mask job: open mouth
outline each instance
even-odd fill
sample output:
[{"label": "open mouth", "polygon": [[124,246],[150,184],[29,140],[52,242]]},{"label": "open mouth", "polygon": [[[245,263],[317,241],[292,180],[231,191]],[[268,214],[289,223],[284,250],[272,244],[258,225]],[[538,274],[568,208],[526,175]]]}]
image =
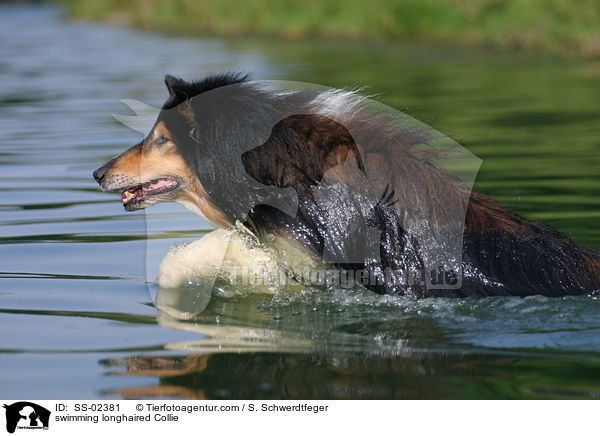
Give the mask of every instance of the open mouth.
[{"label": "open mouth", "polygon": [[126,210],[133,210],[143,208],[148,206],[149,200],[153,197],[173,191],[179,186],[177,180],[170,178],[158,178],[136,186],[126,190],[122,193],[122,197],[121,201]]}]

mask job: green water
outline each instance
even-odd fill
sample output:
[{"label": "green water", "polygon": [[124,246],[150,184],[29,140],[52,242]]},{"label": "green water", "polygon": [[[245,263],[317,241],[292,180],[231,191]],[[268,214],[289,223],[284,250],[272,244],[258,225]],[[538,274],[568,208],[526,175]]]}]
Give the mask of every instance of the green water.
[{"label": "green water", "polygon": [[101,193],[90,175],[102,162],[139,140],[140,135],[115,121],[110,114],[130,114],[119,99],[132,98],[158,107],[167,95],[161,78],[167,71],[191,79],[216,70],[235,69],[253,72],[256,78],[296,80],[340,87],[369,87],[364,91],[453,137],[484,161],[474,187],[531,219],[545,221],[584,245],[600,250],[600,62],[564,60],[530,54],[507,55],[480,50],[414,45],[371,45],[313,42],[285,43],[276,41],[196,39],[65,21],[55,9],[40,6],[2,7],[0,13],[0,322],[4,333],[0,341],[0,398],[16,398],[600,398],[600,301],[594,296],[551,299],[541,297],[470,300],[416,300],[356,292],[320,292],[309,289],[294,295],[214,295],[205,311],[187,322],[153,307],[154,284],[148,283],[157,262],[145,252],[164,254],[174,243],[198,239],[211,226],[177,208],[157,210],[153,223],[147,225],[144,213],[124,213],[117,194]]}]

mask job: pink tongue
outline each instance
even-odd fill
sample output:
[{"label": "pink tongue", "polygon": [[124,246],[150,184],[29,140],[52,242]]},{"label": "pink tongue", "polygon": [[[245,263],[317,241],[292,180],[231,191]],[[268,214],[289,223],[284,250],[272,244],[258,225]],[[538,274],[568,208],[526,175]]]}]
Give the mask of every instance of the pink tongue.
[{"label": "pink tongue", "polygon": [[155,190],[159,189],[163,187],[167,187],[171,186],[172,182],[173,181],[161,179],[155,183],[143,189],[148,190]]},{"label": "pink tongue", "polygon": [[141,185],[123,192],[122,197],[122,202],[125,203],[134,198],[138,200],[145,198],[145,193],[149,191],[155,191],[164,188],[170,188],[176,183],[172,180],[159,179],[155,183],[147,185]]}]

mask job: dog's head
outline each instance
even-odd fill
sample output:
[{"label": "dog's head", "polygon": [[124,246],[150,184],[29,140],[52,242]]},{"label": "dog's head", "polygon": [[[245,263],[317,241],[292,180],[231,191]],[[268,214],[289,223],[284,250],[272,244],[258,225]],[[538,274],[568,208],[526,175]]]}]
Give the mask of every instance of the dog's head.
[{"label": "dog's head", "polygon": [[[187,82],[171,76],[165,77],[169,96],[149,134],[139,143],[109,161],[93,173],[103,190],[122,192],[122,204],[127,211],[143,209],[161,202],[178,202],[220,227],[226,227],[238,220],[245,221],[250,210],[260,204],[268,204],[294,217],[299,196],[311,195],[312,188],[320,184],[327,173],[329,182],[339,181],[355,186],[363,185],[367,172],[360,148],[347,128],[335,119],[337,115],[322,100],[330,99],[339,106],[339,94],[317,90],[304,90],[300,92],[276,91],[258,82],[249,82],[246,77],[238,74],[224,74],[205,78],[196,82]],[[374,138],[378,133],[365,135]],[[347,109],[341,106],[340,113]],[[358,171],[349,171],[350,166]],[[327,115],[318,113],[322,109]]]},{"label": "dog's head", "polygon": [[293,215],[295,202],[281,193],[281,188],[318,184],[327,170],[345,160],[349,153],[354,154],[364,173],[358,150],[350,134],[342,125],[325,116],[313,115],[290,115],[296,107],[281,103],[276,92],[266,91],[257,83],[248,82],[247,77],[239,74],[225,74],[208,77],[196,82],[186,82],[168,75],[165,80],[169,95],[150,133],[139,143],[110,160],[93,173],[102,190],[122,192],[122,204],[127,211],[140,210],[161,202],[178,202],[218,226],[227,227],[237,220],[244,220],[249,210],[257,204],[271,204]]},{"label": "dog's head", "polygon": [[212,75],[201,81],[189,83],[171,76],[166,76],[165,80],[169,95],[150,133],[140,142],[107,162],[92,174],[103,190],[122,192],[122,204],[127,211],[140,210],[161,202],[178,202],[207,219],[218,226],[227,226],[231,224],[222,211],[212,202],[197,175],[197,170],[191,166],[183,151],[191,140],[190,135],[190,116],[186,111],[190,109],[185,103],[199,94],[220,87],[245,81],[248,77],[237,74]]}]

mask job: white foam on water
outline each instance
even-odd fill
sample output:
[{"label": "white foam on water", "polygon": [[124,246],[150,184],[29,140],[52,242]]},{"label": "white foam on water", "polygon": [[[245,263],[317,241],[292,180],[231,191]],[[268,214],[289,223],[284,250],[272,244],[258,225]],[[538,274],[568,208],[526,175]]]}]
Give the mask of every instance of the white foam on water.
[{"label": "white foam on water", "polygon": [[240,292],[271,293],[283,290],[290,291],[302,289],[302,285],[292,278],[287,271],[290,249],[286,250],[284,254],[279,250],[268,248],[259,242],[245,227],[239,223],[228,229],[216,229],[200,239],[189,244],[177,246],[171,249],[160,264],[157,279],[159,287],[167,289],[191,286],[215,286],[216,291],[226,294],[230,291]]}]

